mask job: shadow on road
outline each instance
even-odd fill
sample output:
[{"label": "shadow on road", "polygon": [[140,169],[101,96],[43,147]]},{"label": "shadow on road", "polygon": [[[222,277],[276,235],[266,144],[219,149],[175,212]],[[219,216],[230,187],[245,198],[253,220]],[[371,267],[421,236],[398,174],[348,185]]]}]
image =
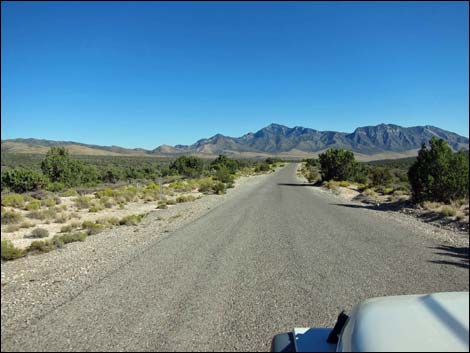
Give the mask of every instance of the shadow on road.
[{"label": "shadow on road", "polygon": [[409,202],[405,201],[388,202],[384,203],[378,203],[374,201],[369,201],[368,204],[360,205],[362,204],[341,204],[337,203],[332,205],[338,206],[345,207],[360,209],[360,208],[367,209],[382,211],[398,211],[410,205]]},{"label": "shadow on road", "polygon": [[435,264],[448,265],[469,269],[470,258],[469,253],[469,247],[459,247],[449,246],[441,245],[443,246],[432,247],[431,249],[437,250],[434,254],[447,257],[447,260],[434,260],[428,261]]}]

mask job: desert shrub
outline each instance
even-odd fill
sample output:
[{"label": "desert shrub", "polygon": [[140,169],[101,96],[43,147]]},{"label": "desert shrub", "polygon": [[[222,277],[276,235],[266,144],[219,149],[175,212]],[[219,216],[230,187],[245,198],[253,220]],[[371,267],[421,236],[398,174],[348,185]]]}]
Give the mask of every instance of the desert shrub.
[{"label": "desert shrub", "polygon": [[47,185],[46,189],[51,192],[59,192],[65,189],[66,188],[66,184],[62,182],[56,181],[54,182],[49,182]]},{"label": "desert shrub", "polygon": [[169,187],[173,189],[177,192],[187,192],[192,190],[192,186],[185,182],[181,181],[177,181],[175,182],[170,184]]},{"label": "desert shrub", "polygon": [[320,175],[315,167],[309,166],[311,165],[306,164],[304,168],[302,169],[302,173],[305,177],[309,183],[313,183],[317,181],[320,177]]},{"label": "desert shrub", "polygon": [[82,224],[82,228],[86,231],[88,235],[93,235],[97,234],[103,230],[104,228],[104,226],[98,223],[89,221],[84,221]]},{"label": "desert shrub", "polygon": [[257,173],[270,171],[271,169],[270,165],[264,162],[263,162],[256,164],[254,171]]},{"label": "desert shrub", "polygon": [[44,175],[33,170],[25,169],[10,169],[1,173],[1,191],[10,190],[15,192],[22,193],[39,189],[43,187],[47,184],[47,180]]},{"label": "desert shrub", "polygon": [[192,195],[183,195],[176,198],[176,203],[181,203],[195,201],[196,199],[196,197]]},{"label": "desert shrub", "polygon": [[216,180],[217,180],[224,183],[233,183],[234,179],[234,177],[231,173],[229,169],[223,165],[222,165],[216,170],[215,175]]},{"label": "desert shrub", "polygon": [[119,225],[119,219],[115,217],[111,217],[111,218],[97,220],[97,223],[102,224],[106,226],[112,227],[113,226]]},{"label": "desert shrub", "polygon": [[74,189],[66,189],[68,190],[64,191],[63,196],[68,197],[72,197],[77,196],[79,195],[77,191]]},{"label": "desert shrub", "polygon": [[1,204],[2,206],[6,206],[18,208],[22,208],[24,205],[24,198],[22,195],[16,194],[11,194],[3,196],[2,196],[1,200]]},{"label": "desert shrub", "polygon": [[36,228],[34,229],[33,229],[29,236],[29,237],[34,238],[41,238],[48,237],[49,235],[49,231],[43,228]]},{"label": "desert shrub", "polygon": [[56,217],[57,213],[55,209],[53,208],[49,208],[45,210],[40,210],[32,211],[27,214],[27,217],[34,219],[44,220],[49,219],[53,219]]},{"label": "desert shrub", "polygon": [[56,199],[52,198],[47,198],[42,200],[41,201],[41,205],[44,206],[48,207],[52,207],[56,205]]},{"label": "desert shrub", "polygon": [[41,203],[39,200],[34,200],[29,202],[25,205],[25,209],[29,211],[36,210],[40,209]]},{"label": "desert shrub", "polygon": [[22,249],[15,247],[11,241],[5,240],[1,240],[1,259],[7,261],[16,259],[22,257],[27,253]]},{"label": "desert shrub", "polygon": [[213,189],[215,193],[220,195],[225,193],[226,191],[226,186],[225,184],[221,182],[218,182],[214,184]]},{"label": "desert shrub", "polygon": [[389,169],[384,167],[374,167],[370,170],[370,174],[371,184],[373,186],[380,186],[389,187],[391,184],[393,180],[393,176]]},{"label": "desert shrub", "polygon": [[344,187],[349,187],[350,185],[351,184],[347,181],[340,181],[338,184],[339,186]]},{"label": "desert shrub", "polygon": [[457,210],[452,206],[448,205],[441,206],[440,213],[447,217],[452,217],[456,215],[457,214]]},{"label": "desert shrub", "polygon": [[177,202],[173,199],[168,199],[167,201],[166,199],[166,204],[169,205],[175,205],[176,203]]},{"label": "desert shrub", "polygon": [[167,203],[166,201],[159,201],[157,207],[155,208],[160,209],[166,209],[168,208]]},{"label": "desert shrub", "polygon": [[56,249],[57,247],[55,243],[51,240],[37,240],[35,241],[34,241],[29,245],[28,252],[37,253],[44,253],[52,251]]},{"label": "desert shrub", "polygon": [[370,188],[367,189],[366,189],[361,193],[364,195],[371,198],[375,198],[379,195],[375,192],[376,191]]},{"label": "desert shrub", "polygon": [[412,194],[414,202],[420,202],[425,200],[447,202],[461,198],[468,197],[469,193],[469,163],[467,158],[463,152],[454,153],[450,146],[444,140],[433,137],[429,143],[429,150],[424,143],[419,153],[416,162],[409,168],[408,175],[412,190]]},{"label": "desert shrub", "polygon": [[203,173],[204,164],[203,160],[197,157],[191,156],[180,156],[174,161],[170,164],[169,169],[177,172],[178,174],[190,177],[198,177]]},{"label": "desert shrub", "polygon": [[90,208],[92,202],[92,198],[90,197],[84,196],[80,196],[75,199],[74,200],[75,206],[80,209]]},{"label": "desert shrub", "polygon": [[[212,161],[210,165],[210,169],[217,171],[221,169],[225,169],[226,170],[228,174],[233,174],[238,170],[239,166],[238,162],[223,155],[219,155],[216,159]],[[275,162],[269,163],[267,159],[266,162],[267,164],[271,164]]]},{"label": "desert shrub", "polygon": [[208,193],[212,191],[213,189],[213,181],[209,178],[205,178],[198,181],[198,191],[202,193]]},{"label": "desert shrub", "polygon": [[87,236],[87,233],[85,232],[75,232],[77,233],[70,234],[66,234],[60,235],[60,239],[64,244],[68,244],[74,242],[78,242],[78,241],[82,242],[86,240]]},{"label": "desert shrub", "polygon": [[66,223],[68,221],[69,217],[65,214],[60,214],[62,215],[58,215],[55,219],[54,222],[57,223]]},{"label": "desert shrub", "polygon": [[60,230],[61,233],[67,233],[73,230],[75,228],[71,225],[64,225],[66,226],[62,226]]},{"label": "desert shrub", "polygon": [[9,225],[1,230],[3,231],[1,232],[10,233],[15,232],[19,230],[20,228],[20,226],[16,225]]},{"label": "desert shrub", "polygon": [[18,223],[23,220],[23,216],[21,214],[14,211],[12,211],[2,210],[1,215],[1,224],[4,225],[14,224]]},{"label": "desert shrub", "polygon": [[92,213],[93,213],[101,211],[105,208],[104,205],[103,205],[99,203],[94,203],[91,207],[90,205],[89,212]]},{"label": "desert shrub", "polygon": [[32,223],[27,222],[23,222],[18,226],[21,228],[30,228],[34,226]]},{"label": "desert shrub", "polygon": [[325,152],[319,155],[320,169],[322,180],[326,181],[333,180],[350,180],[354,176],[355,168],[355,162],[354,155],[352,152],[341,149],[330,149]]},{"label": "desert shrub", "polygon": [[145,215],[143,214],[139,215],[131,215],[123,217],[119,222],[120,225],[136,225],[141,222],[141,221]]}]

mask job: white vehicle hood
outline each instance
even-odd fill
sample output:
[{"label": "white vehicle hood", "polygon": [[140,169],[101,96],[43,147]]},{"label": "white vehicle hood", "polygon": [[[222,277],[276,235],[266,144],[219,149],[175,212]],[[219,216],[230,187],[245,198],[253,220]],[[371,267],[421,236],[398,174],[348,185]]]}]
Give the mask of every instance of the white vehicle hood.
[{"label": "white vehicle hood", "polygon": [[416,295],[376,298],[367,300],[355,307],[348,322],[344,328],[337,347],[337,351],[430,351],[469,351],[469,292],[455,292],[453,293],[439,293],[428,295]]}]

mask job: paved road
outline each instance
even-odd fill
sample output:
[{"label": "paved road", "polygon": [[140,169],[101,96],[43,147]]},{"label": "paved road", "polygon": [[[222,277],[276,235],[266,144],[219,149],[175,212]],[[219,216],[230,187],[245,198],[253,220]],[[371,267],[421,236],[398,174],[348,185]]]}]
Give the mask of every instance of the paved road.
[{"label": "paved road", "polygon": [[[469,290],[468,266],[452,266],[452,253],[437,255],[439,245],[416,233],[416,229],[381,216],[370,210],[339,205],[337,198],[299,186],[295,174],[295,165],[289,165],[268,178],[261,186],[241,192],[193,223],[179,230],[150,248],[134,261],[43,318],[19,338],[21,347],[28,350],[245,350],[268,350],[273,335],[296,326],[331,326],[341,308],[350,309],[357,301],[374,296],[441,291]],[[450,264],[432,263],[448,259]]]}]

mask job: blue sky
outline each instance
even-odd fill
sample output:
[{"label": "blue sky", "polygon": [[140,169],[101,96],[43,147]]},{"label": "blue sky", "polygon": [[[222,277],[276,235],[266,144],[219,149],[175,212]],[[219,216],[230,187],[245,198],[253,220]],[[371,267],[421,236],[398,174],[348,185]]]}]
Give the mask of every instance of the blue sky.
[{"label": "blue sky", "polygon": [[188,144],[217,133],[234,136],[257,130],[273,122],[293,126],[349,132],[360,126],[393,123],[405,126],[434,125],[468,137],[469,93],[469,26],[467,2],[392,2],[388,3],[310,2],[175,2],[13,2],[3,1],[1,17],[1,89],[2,138],[30,137],[129,147],[153,148],[162,144]]}]

